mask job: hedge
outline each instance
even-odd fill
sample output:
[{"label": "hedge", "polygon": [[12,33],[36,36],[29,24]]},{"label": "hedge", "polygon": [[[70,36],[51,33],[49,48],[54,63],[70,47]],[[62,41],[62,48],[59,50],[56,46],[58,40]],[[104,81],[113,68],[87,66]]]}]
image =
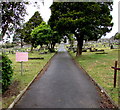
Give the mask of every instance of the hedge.
[{"label": "hedge", "polygon": [[0,68],[1,73],[0,74],[2,74],[2,79],[1,77],[0,83],[2,83],[2,93],[4,93],[8,88],[8,87],[11,83],[11,81],[13,73],[13,69],[11,63],[12,65],[12,62],[6,55],[2,54],[0,56],[2,59],[1,58],[0,62],[2,65]]}]

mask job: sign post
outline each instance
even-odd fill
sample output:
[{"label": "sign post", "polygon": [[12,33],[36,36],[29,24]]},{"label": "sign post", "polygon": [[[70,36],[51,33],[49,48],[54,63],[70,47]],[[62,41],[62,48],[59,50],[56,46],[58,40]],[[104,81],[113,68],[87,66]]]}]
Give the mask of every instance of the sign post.
[{"label": "sign post", "polygon": [[23,75],[23,61],[28,61],[28,52],[16,52],[16,61],[21,62],[21,75]]},{"label": "sign post", "polygon": [[[114,89],[116,86],[116,81],[117,71],[118,70],[114,69]],[[115,61],[115,68],[117,68],[117,61]]]},{"label": "sign post", "polygon": [[23,61],[21,61],[21,77],[23,74]]},{"label": "sign post", "polygon": [[116,83],[117,75],[117,70],[120,70],[120,68],[117,67],[117,61],[115,61],[115,67],[111,67],[113,70],[114,68],[114,89],[116,87]]}]

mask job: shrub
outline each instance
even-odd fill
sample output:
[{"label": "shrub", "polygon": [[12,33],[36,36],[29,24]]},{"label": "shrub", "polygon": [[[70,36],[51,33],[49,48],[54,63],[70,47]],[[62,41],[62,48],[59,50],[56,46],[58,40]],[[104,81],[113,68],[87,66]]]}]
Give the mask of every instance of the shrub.
[{"label": "shrub", "polygon": [[8,88],[8,87],[11,83],[11,81],[13,73],[13,69],[11,65],[12,64],[11,60],[5,55],[4,54],[0,55],[2,59],[1,61],[2,63],[2,68],[1,66],[2,74],[2,80],[1,78],[2,81],[0,81],[1,82],[2,82],[2,90],[3,94]]}]

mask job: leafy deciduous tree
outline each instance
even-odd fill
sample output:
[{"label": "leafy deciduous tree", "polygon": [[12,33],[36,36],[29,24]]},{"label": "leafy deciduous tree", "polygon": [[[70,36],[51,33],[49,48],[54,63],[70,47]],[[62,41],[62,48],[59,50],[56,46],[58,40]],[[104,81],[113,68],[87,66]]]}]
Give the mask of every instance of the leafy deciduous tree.
[{"label": "leafy deciduous tree", "polygon": [[31,37],[32,35],[32,39],[34,39],[32,43],[32,46],[35,47],[38,45],[42,45],[41,46],[44,44],[46,44],[47,45],[49,50],[51,51],[49,52],[53,52],[54,51],[54,47],[56,43],[60,42],[60,38],[57,32],[53,31],[49,25],[44,22],[43,22],[37,27],[33,29],[35,30],[32,30]]},{"label": "leafy deciduous tree", "polygon": [[37,47],[35,46],[40,45],[42,46],[44,44],[49,44],[49,39],[52,35],[52,31],[49,25],[48,25],[44,22],[43,22],[37,27],[33,29],[35,30],[32,30],[31,34],[32,40],[33,38],[32,42],[31,42],[33,47]]}]

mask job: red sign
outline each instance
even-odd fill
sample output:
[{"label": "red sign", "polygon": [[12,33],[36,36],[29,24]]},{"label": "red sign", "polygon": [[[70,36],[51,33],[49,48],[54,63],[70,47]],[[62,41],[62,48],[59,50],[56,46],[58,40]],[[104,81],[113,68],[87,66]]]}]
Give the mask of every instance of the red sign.
[{"label": "red sign", "polygon": [[24,61],[28,61],[28,52],[16,52],[16,61],[21,61],[19,62]]}]

